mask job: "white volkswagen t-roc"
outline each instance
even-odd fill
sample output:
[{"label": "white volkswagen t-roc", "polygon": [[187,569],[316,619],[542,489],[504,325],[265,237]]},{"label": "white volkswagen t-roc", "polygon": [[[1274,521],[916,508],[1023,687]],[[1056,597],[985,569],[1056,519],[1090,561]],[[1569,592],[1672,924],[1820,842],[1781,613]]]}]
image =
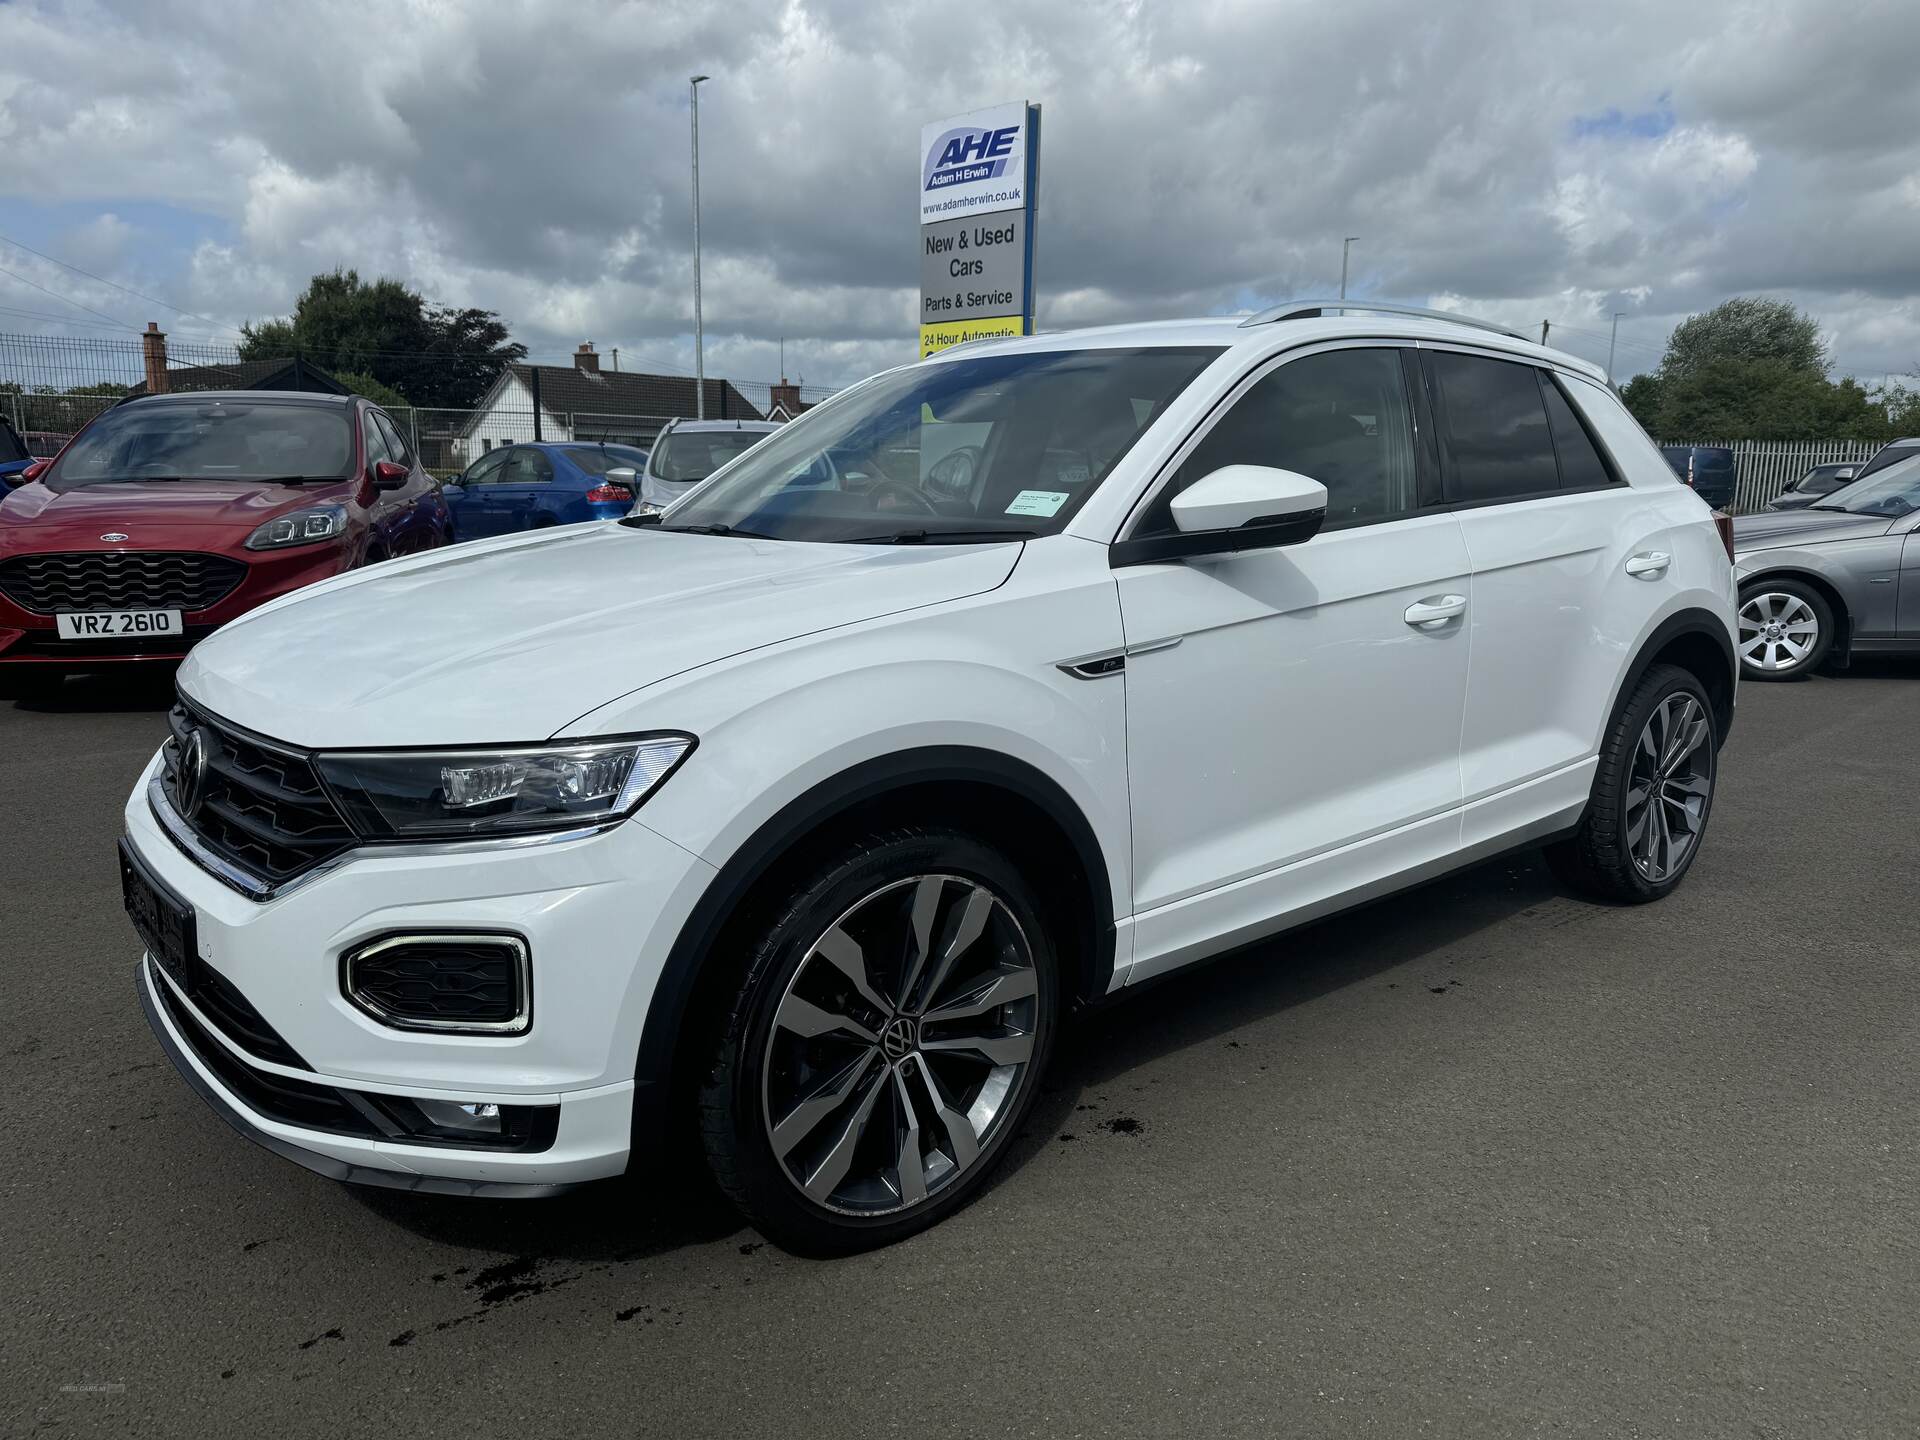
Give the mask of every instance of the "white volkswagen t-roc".
[{"label": "white volkswagen t-roc", "polygon": [[180,672],[172,733],[125,807],[124,895],[144,945],[137,988],[156,1035],[187,1081],[244,1134],[326,1176],[469,1195],[532,1194],[704,1153],[720,1185],[763,1232],[798,1250],[837,1252],[898,1239],[965,1204],[1019,1131],[1066,1013],[1167,971],[1516,846],[1543,844],[1569,882],[1620,901],[1653,901],[1677,886],[1700,849],[1736,691],[1735,614],[1726,536],[1588,364],[1458,316],[1302,303],[1251,317],[1123,327],[970,346],[869,379],[815,408],[656,515],[487,541],[318,584],[242,618],[197,647]]}]

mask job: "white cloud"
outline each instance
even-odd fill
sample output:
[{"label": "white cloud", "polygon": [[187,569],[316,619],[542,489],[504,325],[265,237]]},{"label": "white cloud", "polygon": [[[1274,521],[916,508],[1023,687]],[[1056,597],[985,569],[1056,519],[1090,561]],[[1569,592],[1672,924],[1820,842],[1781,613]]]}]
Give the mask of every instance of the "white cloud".
[{"label": "white cloud", "polygon": [[[1617,310],[1622,371],[1650,363],[1671,323],[1734,292],[1783,293],[1822,316],[1843,367],[1875,376],[1919,359],[1920,88],[1910,84],[1920,10],[1890,3],[1838,24],[1824,0],[1680,7],[1654,0],[1572,9],[1355,0],[1336,6],[979,3],[963,11],[858,0],[459,5],[358,0],[269,8],[190,0],[0,4],[0,194],[17,217],[64,205],[123,219],[151,201],[214,218],[225,232],[197,245],[62,220],[55,253],[226,322],[284,311],[311,272],[340,265],[400,276],[439,302],[499,309],[537,350],[564,352],[583,339],[690,366],[686,75],[712,74],[701,95],[709,371],[770,379],[784,334],[790,372],[834,382],[912,354],[916,139],[923,119],[1023,95],[1046,105],[1038,278],[1045,327],[1212,310],[1334,288],[1342,234],[1355,234],[1356,291],[1415,301],[1439,298],[1534,329],[1548,315],[1570,347],[1602,351]],[[32,276],[116,314],[142,304],[49,267]]]}]

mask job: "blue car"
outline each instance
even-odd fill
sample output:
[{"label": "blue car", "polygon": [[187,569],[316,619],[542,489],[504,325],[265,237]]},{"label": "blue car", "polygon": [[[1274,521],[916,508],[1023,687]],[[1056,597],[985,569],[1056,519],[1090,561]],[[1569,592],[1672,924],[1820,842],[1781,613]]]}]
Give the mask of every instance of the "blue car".
[{"label": "blue car", "polygon": [[34,463],[34,458],[8,420],[0,416],[0,493],[23,483],[23,472]]},{"label": "blue car", "polygon": [[443,487],[457,541],[562,524],[623,517],[631,510],[640,474],[647,464],[648,452],[631,446],[582,442],[518,444],[490,451]]}]

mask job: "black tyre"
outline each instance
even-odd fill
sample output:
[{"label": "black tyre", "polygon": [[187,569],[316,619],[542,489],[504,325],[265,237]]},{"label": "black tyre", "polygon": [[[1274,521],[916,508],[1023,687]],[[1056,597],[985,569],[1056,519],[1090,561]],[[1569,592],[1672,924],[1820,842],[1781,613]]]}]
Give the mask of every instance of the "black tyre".
[{"label": "black tyre", "polygon": [[1836,623],[1831,606],[1821,592],[1799,580],[1761,578],[1742,589],[1738,617],[1738,644],[1743,678],[1764,681],[1800,680],[1815,671],[1827,656],[1835,639]]},{"label": "black tyre", "polygon": [[1656,665],[1640,681],[1603,741],[1591,797],[1574,835],[1547,848],[1547,858],[1558,876],[1577,889],[1600,898],[1641,904],[1662,898],[1678,886],[1696,857],[1710,813],[1717,774],[1718,729],[1714,711],[1703,686],[1693,674],[1674,666]]},{"label": "black tyre", "polygon": [[765,1235],[796,1253],[839,1254],[888,1244],[935,1223],[979,1193],[1032,1104],[1051,1049],[1058,1010],[1058,967],[1043,911],[1015,865],[997,850],[959,831],[910,829],[875,835],[847,847],[787,889],[757,930],[744,979],[723,1023],[700,1094],[701,1133],[718,1185]]}]

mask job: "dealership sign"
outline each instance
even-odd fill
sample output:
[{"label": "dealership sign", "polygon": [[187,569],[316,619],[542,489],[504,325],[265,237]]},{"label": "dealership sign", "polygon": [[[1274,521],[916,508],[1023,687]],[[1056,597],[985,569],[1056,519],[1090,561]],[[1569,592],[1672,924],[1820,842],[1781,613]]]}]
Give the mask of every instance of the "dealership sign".
[{"label": "dealership sign", "polygon": [[1033,333],[1032,269],[1040,110],[1037,105],[1011,103],[923,126],[920,177],[920,344],[922,357],[966,340]]}]

